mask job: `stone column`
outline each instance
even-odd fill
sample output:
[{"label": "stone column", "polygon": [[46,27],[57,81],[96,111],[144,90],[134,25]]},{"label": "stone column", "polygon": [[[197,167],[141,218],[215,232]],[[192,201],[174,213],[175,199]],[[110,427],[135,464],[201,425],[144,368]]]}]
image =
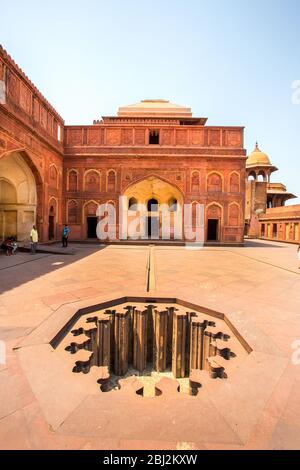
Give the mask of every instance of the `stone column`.
[{"label": "stone column", "polygon": [[172,365],[173,358],[172,354],[173,344],[172,346],[173,340],[173,318],[175,313],[178,309],[174,307],[166,307],[166,309],[168,313],[168,322],[167,343],[167,367]]},{"label": "stone column", "polygon": [[129,335],[128,342],[129,346],[128,351],[128,363],[131,364],[133,363],[133,315],[136,307],[132,306],[127,306],[123,309],[126,310],[128,313],[128,323]]},{"label": "stone column", "polygon": [[194,369],[203,370],[203,352],[204,332],[206,324],[196,319],[191,319],[190,332],[190,363],[189,365],[190,371]]},{"label": "stone column", "polygon": [[197,314],[194,312],[186,312],[187,321],[186,326],[186,337],[185,356],[185,369],[186,373],[189,373],[190,369],[190,348],[191,334],[192,328],[191,330],[192,321],[194,317],[197,317]]},{"label": "stone column", "polygon": [[115,319],[114,324],[114,370],[115,374],[121,376],[126,374],[128,370],[128,350],[129,328],[129,315],[127,311],[123,313],[117,313],[114,315]]},{"label": "stone column", "polygon": [[140,372],[142,372],[146,369],[147,361],[147,310],[143,311],[143,312],[135,310],[133,314],[133,367]]},{"label": "stone column", "polygon": [[168,317],[168,312],[155,310],[154,315],[154,330],[153,353],[153,367],[157,372],[161,372],[166,370],[167,337]]},{"label": "stone column", "polygon": [[153,305],[148,305],[146,306],[147,312],[147,362],[151,363],[152,365],[154,362],[153,358],[154,346],[154,312],[155,306]]},{"label": "stone column", "polygon": [[202,364],[202,369],[209,371],[210,369],[209,365],[208,358],[211,357],[212,352],[212,348],[211,343],[213,339],[213,333],[208,327],[204,333],[203,345]]},{"label": "stone column", "polygon": [[90,330],[90,342],[92,354],[90,357],[89,362],[90,362],[90,366],[98,366],[98,353],[99,349],[98,336],[98,332],[97,328],[92,328],[94,329]]},{"label": "stone column", "polygon": [[98,366],[106,366],[110,369],[111,353],[111,322],[109,318],[104,319],[98,319],[97,332],[98,358]]},{"label": "stone column", "polygon": [[187,318],[186,314],[177,314],[175,313],[173,317],[173,344],[172,367],[172,371],[175,378],[185,378],[185,362],[186,340],[186,334]]}]

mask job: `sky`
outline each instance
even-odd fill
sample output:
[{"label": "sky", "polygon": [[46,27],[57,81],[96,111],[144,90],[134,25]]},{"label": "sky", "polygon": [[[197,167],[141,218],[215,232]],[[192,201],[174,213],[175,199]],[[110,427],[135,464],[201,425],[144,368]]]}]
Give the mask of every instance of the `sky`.
[{"label": "sky", "polygon": [[[245,126],[245,146],[248,152],[252,152],[256,139],[261,149],[266,152],[279,171],[273,174],[272,181],[285,183],[289,191],[300,196],[300,6],[299,0],[151,0],[52,0],[48,3],[35,0],[15,0],[11,2],[0,0],[0,42],[3,46],[65,120],[66,124],[89,124],[104,115],[115,115],[119,106],[135,103],[143,99],[167,99],[177,104],[190,106],[195,117],[208,117],[208,125],[232,125]],[[300,203],[299,199],[290,202]]]}]

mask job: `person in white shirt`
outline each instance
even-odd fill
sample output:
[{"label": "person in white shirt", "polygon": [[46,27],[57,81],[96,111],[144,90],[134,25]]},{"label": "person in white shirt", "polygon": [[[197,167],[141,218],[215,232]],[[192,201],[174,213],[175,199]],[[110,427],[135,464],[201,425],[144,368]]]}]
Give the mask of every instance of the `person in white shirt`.
[{"label": "person in white shirt", "polygon": [[33,227],[30,233],[31,247],[31,254],[35,254],[36,252],[37,245],[38,241],[38,233],[35,225],[33,225]]}]

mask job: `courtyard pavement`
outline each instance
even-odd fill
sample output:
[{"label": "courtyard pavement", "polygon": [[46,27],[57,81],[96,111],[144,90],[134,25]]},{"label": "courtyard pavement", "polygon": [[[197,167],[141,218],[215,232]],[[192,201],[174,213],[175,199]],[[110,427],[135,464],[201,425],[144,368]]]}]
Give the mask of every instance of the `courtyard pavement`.
[{"label": "courtyard pavement", "polygon": [[[300,271],[297,259],[297,246],[264,241],[247,241],[245,248],[205,248],[196,252],[182,247],[154,246],[152,256],[155,265],[153,291],[146,294],[149,251],[148,246],[120,245],[107,246],[71,244],[71,255],[43,253],[36,254],[20,253],[13,257],[0,256],[0,339],[6,348],[6,361],[0,365],[0,449],[136,449],[300,449]],[[253,351],[244,362],[226,381],[211,381],[197,396],[145,398],[123,394],[118,392],[89,394],[76,385],[76,377],[70,370],[70,386],[54,373],[55,365],[48,361],[50,349],[46,338],[55,332],[56,325],[65,317],[85,306],[95,305],[103,300],[127,296],[176,297],[225,314],[242,335],[246,337]]]}]

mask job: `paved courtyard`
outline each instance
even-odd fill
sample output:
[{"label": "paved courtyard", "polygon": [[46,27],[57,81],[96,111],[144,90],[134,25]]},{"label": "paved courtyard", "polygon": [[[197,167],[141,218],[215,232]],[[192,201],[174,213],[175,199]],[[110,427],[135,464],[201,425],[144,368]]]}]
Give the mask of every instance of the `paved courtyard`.
[{"label": "paved courtyard", "polygon": [[[6,363],[0,366],[0,449],[114,449],[118,448],[167,449],[299,449],[300,443],[300,355],[293,347],[300,346],[300,272],[296,254],[297,246],[263,241],[247,241],[245,248],[207,248],[198,251],[188,250],[183,247],[118,245],[104,247],[95,245],[73,244],[65,255],[52,253],[20,253],[14,257],[0,256],[0,339],[6,343]],[[123,296],[174,297],[223,313],[251,346],[252,351],[238,368],[224,380],[210,380],[196,397],[180,394],[180,398],[174,395],[148,398],[119,392],[103,393],[87,390],[70,369],[60,375],[55,372],[58,358],[53,355],[48,339],[55,335],[61,322],[79,309]],[[151,291],[147,293],[147,271],[150,249],[153,263]]]}]

